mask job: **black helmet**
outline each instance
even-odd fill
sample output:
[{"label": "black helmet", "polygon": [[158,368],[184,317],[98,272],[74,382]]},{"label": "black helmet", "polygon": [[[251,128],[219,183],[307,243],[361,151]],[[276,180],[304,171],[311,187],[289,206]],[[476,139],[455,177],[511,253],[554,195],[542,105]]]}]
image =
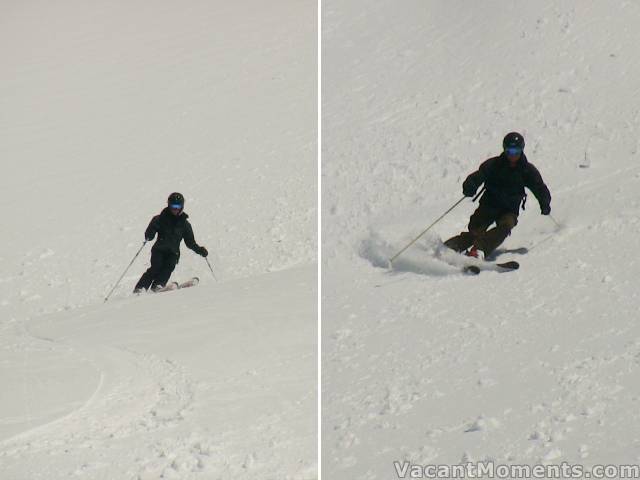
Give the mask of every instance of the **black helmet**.
[{"label": "black helmet", "polygon": [[182,208],[184,205],[184,197],[181,193],[175,192],[171,194],[170,194],[168,198],[167,202],[169,206],[174,205],[180,205]]},{"label": "black helmet", "polygon": [[503,149],[510,147],[517,147],[523,150],[525,146],[525,142],[524,138],[520,133],[516,132],[510,132],[504,137],[503,144]]}]

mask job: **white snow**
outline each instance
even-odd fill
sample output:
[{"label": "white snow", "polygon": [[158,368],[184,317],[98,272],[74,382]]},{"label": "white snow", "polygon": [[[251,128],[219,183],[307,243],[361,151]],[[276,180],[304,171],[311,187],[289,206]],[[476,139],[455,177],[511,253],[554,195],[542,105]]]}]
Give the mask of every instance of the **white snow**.
[{"label": "white snow", "polygon": [[[127,479],[190,478],[305,479],[317,478],[316,377],[316,4],[310,1],[242,2],[61,2],[6,2],[0,8],[0,152],[3,217],[0,249],[0,477],[15,480],[74,478]],[[219,282],[215,282],[203,259],[184,247],[174,278],[181,281],[196,275],[202,280],[197,288],[155,295],[131,296],[132,287],[148,265],[150,247],[145,248],[107,304],[102,301],[142,243],[144,229],[172,191],[182,191],[197,241],[208,248]]]},{"label": "white snow", "polygon": [[[638,57],[640,6],[631,1],[554,2],[451,1],[329,0],[323,2],[323,233],[323,317],[322,322],[323,476],[336,480],[398,478],[393,463],[448,464],[482,460],[531,465],[542,463],[640,463],[640,343],[638,273],[640,165],[638,155],[640,61]],[[541,215],[532,194],[499,260],[519,260],[522,269],[511,273],[482,272],[479,277],[463,276],[458,269],[434,256],[440,242],[464,229],[475,206],[467,200],[396,261],[393,273],[385,268],[389,258],[462,197],[461,183],[483,160],[499,153],[503,136],[514,129],[526,135],[528,159],[539,168],[553,195],[552,214],[559,224]]]}]

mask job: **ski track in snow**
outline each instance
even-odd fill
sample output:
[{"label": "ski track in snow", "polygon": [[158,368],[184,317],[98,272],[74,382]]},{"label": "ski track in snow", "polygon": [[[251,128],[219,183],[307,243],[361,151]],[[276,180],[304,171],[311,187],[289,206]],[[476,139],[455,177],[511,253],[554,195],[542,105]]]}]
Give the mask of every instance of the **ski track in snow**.
[{"label": "ski track in snow", "polygon": [[[20,432],[0,440],[0,462],[9,478],[46,479],[54,471],[57,478],[80,476],[95,478],[113,477],[138,479],[215,477],[315,479],[316,465],[308,451],[315,443],[313,407],[316,399],[312,371],[315,364],[312,316],[309,311],[314,292],[309,287],[315,269],[307,268],[264,276],[249,283],[242,281],[216,285],[211,291],[205,287],[116,301],[105,313],[104,307],[88,307],[73,315],[47,316],[31,322],[26,330],[21,322],[16,322],[13,349],[18,355],[28,355],[21,371],[28,389],[18,392],[26,417],[4,418],[22,427]],[[34,398],[35,378],[46,380],[48,374],[64,386],[43,388],[44,393],[70,390],[76,394],[57,403]],[[223,307],[241,295],[244,303],[227,310]],[[57,363],[47,372],[42,352]],[[56,407],[48,416],[36,417],[35,413]],[[279,329],[299,331],[294,335],[281,336]],[[135,327],[126,331],[129,315],[135,319]],[[266,309],[264,299],[269,299],[276,312]],[[184,295],[189,295],[191,308],[185,310]],[[302,313],[307,313],[306,325],[299,325]],[[291,303],[292,314],[286,315],[285,303]],[[190,331],[198,331],[202,338],[194,339]],[[108,312],[127,314],[117,319]],[[156,354],[168,347],[173,353]],[[65,377],[72,374],[77,370],[78,379]],[[219,332],[213,338],[208,331]],[[163,317],[161,311],[172,314]]]},{"label": "ski track in snow", "polygon": [[[33,451],[48,449],[51,454],[61,453],[54,448],[58,446],[65,452],[70,443],[76,444],[81,441],[115,439],[175,425],[188,409],[193,396],[193,391],[183,372],[169,360],[150,355],[141,355],[118,349],[100,351],[94,349],[89,353],[90,362],[97,369],[97,385],[89,398],[79,408],[56,420],[23,432],[4,441],[5,445],[21,444],[16,449],[8,448],[4,454],[12,455],[27,447]],[[121,416],[118,412],[124,402],[129,407],[125,416]]]},{"label": "ski track in snow", "polygon": [[[2,441],[2,456],[12,460],[45,456],[53,457],[74,455],[78,457],[77,469],[67,473],[77,475],[88,470],[108,467],[108,462],[82,463],[83,452],[87,450],[98,451],[102,449],[108,450],[121,440],[136,436],[143,438],[158,430],[175,428],[193,406],[194,387],[184,370],[169,359],[164,359],[152,354],[140,354],[128,350],[94,345],[91,349],[78,345],[71,346],[46,338],[28,335],[20,349],[34,349],[39,344],[45,344],[51,350],[65,350],[79,362],[89,364],[94,372],[95,389],[79,407],[56,419],[22,432]],[[35,465],[28,473],[31,478],[50,478],[51,473],[39,471]]]},{"label": "ski track in snow", "polygon": [[[509,5],[493,0],[476,7],[458,2],[434,4],[356,1],[323,3],[323,475],[335,480],[384,479],[396,476],[392,461],[408,460],[421,465],[487,460],[523,464],[571,462],[584,464],[639,463],[640,333],[637,321],[640,302],[636,281],[640,202],[637,133],[640,129],[635,49],[639,39],[635,28],[640,12],[635,3],[598,1],[579,8],[555,2]],[[521,270],[502,274],[487,272],[472,278],[439,258],[441,241],[463,230],[475,206],[466,200],[388,268],[387,260],[461,197],[461,181],[485,159],[498,153],[503,134],[516,129],[525,133],[527,157],[539,168],[553,195],[552,214],[560,226],[541,216],[532,194],[515,230],[503,246],[499,261],[518,260]]]}]

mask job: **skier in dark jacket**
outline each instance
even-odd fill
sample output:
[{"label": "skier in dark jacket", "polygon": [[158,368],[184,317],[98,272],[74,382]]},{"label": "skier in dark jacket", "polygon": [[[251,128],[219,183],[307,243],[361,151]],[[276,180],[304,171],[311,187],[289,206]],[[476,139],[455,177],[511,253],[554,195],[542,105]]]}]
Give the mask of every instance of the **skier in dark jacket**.
[{"label": "skier in dark jacket", "polygon": [[[445,245],[459,252],[469,249],[466,254],[475,257],[487,257],[505,240],[517,223],[520,208],[526,200],[525,186],[531,191],[538,201],[543,215],[550,215],[551,195],[536,167],[528,161],[523,151],[525,145],[524,138],[518,132],[510,132],[503,140],[503,153],[482,163],[479,170],[469,175],[463,184],[463,194],[468,197],[473,197],[484,182],[486,190],[480,200],[478,209],[471,216],[467,231],[447,240]],[[494,222],[496,227],[489,230]]]},{"label": "skier in dark jacket", "polygon": [[184,211],[184,198],[182,194],[175,192],[168,197],[168,206],[158,215],[153,217],[145,232],[145,241],[151,241],[157,233],[157,239],[151,251],[151,266],[142,276],[135,287],[134,292],[138,293],[151,288],[156,290],[165,286],[179,260],[180,254],[180,243],[183,239],[186,246],[203,257],[209,256],[206,248],[196,243],[191,225],[187,219],[188,215]]}]

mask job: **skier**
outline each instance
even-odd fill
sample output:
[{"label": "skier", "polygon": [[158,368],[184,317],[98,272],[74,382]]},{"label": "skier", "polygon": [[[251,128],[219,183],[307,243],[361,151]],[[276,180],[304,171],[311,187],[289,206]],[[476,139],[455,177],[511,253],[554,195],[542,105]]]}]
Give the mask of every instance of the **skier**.
[{"label": "skier", "polygon": [[[526,199],[525,186],[531,191],[539,202],[542,215],[549,215],[551,211],[551,195],[536,167],[528,161],[524,152],[525,142],[523,136],[516,132],[510,132],[503,139],[503,151],[499,156],[491,158],[482,163],[477,171],[469,175],[463,183],[463,194],[468,197],[473,197],[483,182],[486,190],[479,202],[479,206],[470,218],[468,230],[446,241],[446,246],[460,253],[466,251],[466,255],[483,259],[490,255],[506,238],[517,224],[520,206],[524,209]],[[493,229],[488,230],[493,223],[497,224]]]},{"label": "skier", "polygon": [[208,252],[206,248],[196,243],[191,225],[187,219],[188,215],[184,211],[184,198],[182,194],[175,192],[168,197],[168,206],[158,215],[153,217],[145,232],[145,241],[152,241],[157,232],[158,237],[151,251],[151,266],[142,276],[135,287],[134,294],[150,289],[157,290],[165,286],[179,260],[180,254],[180,243],[183,239],[187,247],[203,257],[208,257]]}]

